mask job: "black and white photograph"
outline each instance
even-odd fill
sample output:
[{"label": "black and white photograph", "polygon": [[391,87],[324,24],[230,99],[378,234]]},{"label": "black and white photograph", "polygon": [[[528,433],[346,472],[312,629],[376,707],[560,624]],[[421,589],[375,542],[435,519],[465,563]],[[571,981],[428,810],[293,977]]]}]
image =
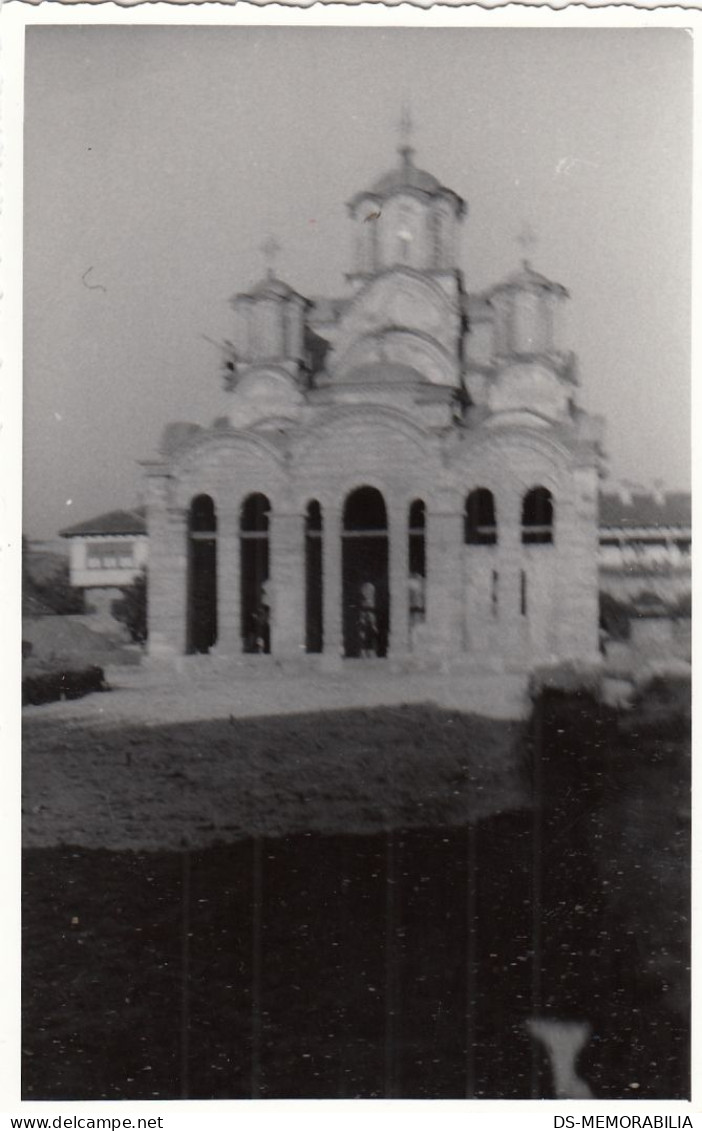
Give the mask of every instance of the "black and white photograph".
[{"label": "black and white photograph", "polygon": [[22,1101],[546,1100],[690,1101],[691,711],[691,351],[693,34],[680,23],[425,24],[280,16],[160,22],[154,19],[31,19],[24,33],[22,659]]}]

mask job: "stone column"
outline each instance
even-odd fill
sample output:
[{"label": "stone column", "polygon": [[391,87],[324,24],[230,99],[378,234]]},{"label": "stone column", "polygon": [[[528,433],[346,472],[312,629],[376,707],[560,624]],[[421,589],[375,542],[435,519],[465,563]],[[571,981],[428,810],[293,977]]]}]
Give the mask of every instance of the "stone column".
[{"label": "stone column", "polygon": [[269,580],[272,596],[271,623],[271,651],[274,656],[281,659],[297,658],[305,653],[305,562],[304,517],[299,513],[283,513],[276,511],[271,515]]},{"label": "stone column", "polygon": [[448,496],[430,505],[427,517],[426,544],[427,578],[426,584],[427,618],[427,634],[431,650],[438,658],[448,660],[457,655],[461,649],[463,618],[465,614],[464,605],[462,556],[463,550],[463,508],[460,501]]},{"label": "stone column", "polygon": [[153,659],[170,659],[184,654],[186,647],[187,609],[187,509],[169,506],[169,476],[151,473],[149,483],[148,508],[149,554],[148,611],[148,656]]},{"label": "stone column", "polygon": [[598,479],[595,467],[582,467],[574,471],[570,496],[563,490],[561,499],[555,502],[554,531],[554,548],[558,563],[558,582],[556,587],[558,639],[557,649],[561,658],[575,659],[594,664],[599,663],[599,582],[597,561],[599,544],[597,507],[598,501]]},{"label": "stone column", "polygon": [[324,507],[323,544],[323,647],[322,660],[325,667],[340,667],[343,651],[342,608],[342,558],[341,535],[341,516],[339,510]]},{"label": "stone column", "polygon": [[242,651],[240,623],[241,617],[239,516],[237,511],[221,510],[218,514],[217,547],[217,642],[214,650],[217,656],[237,657]]},{"label": "stone column", "polygon": [[389,538],[389,636],[388,655],[394,658],[407,655],[409,648],[409,553],[408,506],[396,505],[390,508]]},{"label": "stone column", "polygon": [[[505,666],[521,668],[524,662],[524,654],[528,639],[528,622],[521,612],[521,573],[526,567],[521,540],[521,495],[519,489],[498,498],[498,542],[497,567],[499,578],[498,615],[500,650]],[[527,603],[532,596],[527,590]]]}]

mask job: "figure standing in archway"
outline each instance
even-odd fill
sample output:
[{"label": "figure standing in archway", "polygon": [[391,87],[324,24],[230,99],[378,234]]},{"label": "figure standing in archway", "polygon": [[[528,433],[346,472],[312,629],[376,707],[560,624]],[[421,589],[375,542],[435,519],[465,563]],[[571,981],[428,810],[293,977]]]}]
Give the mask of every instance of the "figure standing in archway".
[{"label": "figure standing in archway", "polygon": [[419,572],[413,572],[410,576],[408,586],[409,608],[410,642],[411,647],[414,647],[416,630],[425,622],[425,579]]},{"label": "figure standing in archway", "polygon": [[365,658],[378,655],[378,631],[376,605],[376,587],[372,581],[368,580],[360,585],[358,610],[359,614],[358,625],[358,632],[361,656]]}]

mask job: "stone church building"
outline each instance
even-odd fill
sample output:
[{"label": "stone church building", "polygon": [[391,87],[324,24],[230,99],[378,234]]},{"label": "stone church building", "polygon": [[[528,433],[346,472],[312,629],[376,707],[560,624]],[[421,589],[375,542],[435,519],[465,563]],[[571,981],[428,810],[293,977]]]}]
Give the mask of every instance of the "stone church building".
[{"label": "stone church building", "polygon": [[468,294],[457,258],[458,233],[468,214],[465,200],[415,163],[413,149],[403,143],[396,167],[347,203],[356,245],[346,298],[309,300],[270,271],[255,288],[232,299],[236,335],[226,371],[230,409],[209,427],[176,422],[165,429],[159,458],[146,463],[149,545],[149,650],[154,659],[201,653],[233,659],[265,653],[277,660],[339,669],[346,659],[384,658],[390,665],[526,672],[537,665],[558,661],[598,662],[598,468],[601,456],[601,422],[578,407],[575,358],[559,344],[559,313],[568,293],[524,262],[521,269],[483,294]]}]

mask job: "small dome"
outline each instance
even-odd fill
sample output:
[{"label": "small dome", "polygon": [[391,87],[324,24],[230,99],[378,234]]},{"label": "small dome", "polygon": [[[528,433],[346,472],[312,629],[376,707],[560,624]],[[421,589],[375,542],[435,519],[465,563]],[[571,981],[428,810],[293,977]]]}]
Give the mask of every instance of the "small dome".
[{"label": "small dome", "polygon": [[493,293],[505,290],[544,290],[557,294],[562,297],[568,297],[568,292],[562,285],[550,280],[541,274],[533,270],[529,262],[524,260],[521,269],[493,288]]},{"label": "small dome", "polygon": [[249,291],[237,294],[232,300],[234,302],[250,300],[269,299],[287,300],[297,299],[303,302],[308,302],[288,284],[271,274],[270,274],[261,280]]},{"label": "small dome", "polygon": [[251,297],[262,298],[281,298],[285,299],[293,297],[297,294],[291,286],[278,278],[271,275],[262,280],[254,286],[249,293]]}]

